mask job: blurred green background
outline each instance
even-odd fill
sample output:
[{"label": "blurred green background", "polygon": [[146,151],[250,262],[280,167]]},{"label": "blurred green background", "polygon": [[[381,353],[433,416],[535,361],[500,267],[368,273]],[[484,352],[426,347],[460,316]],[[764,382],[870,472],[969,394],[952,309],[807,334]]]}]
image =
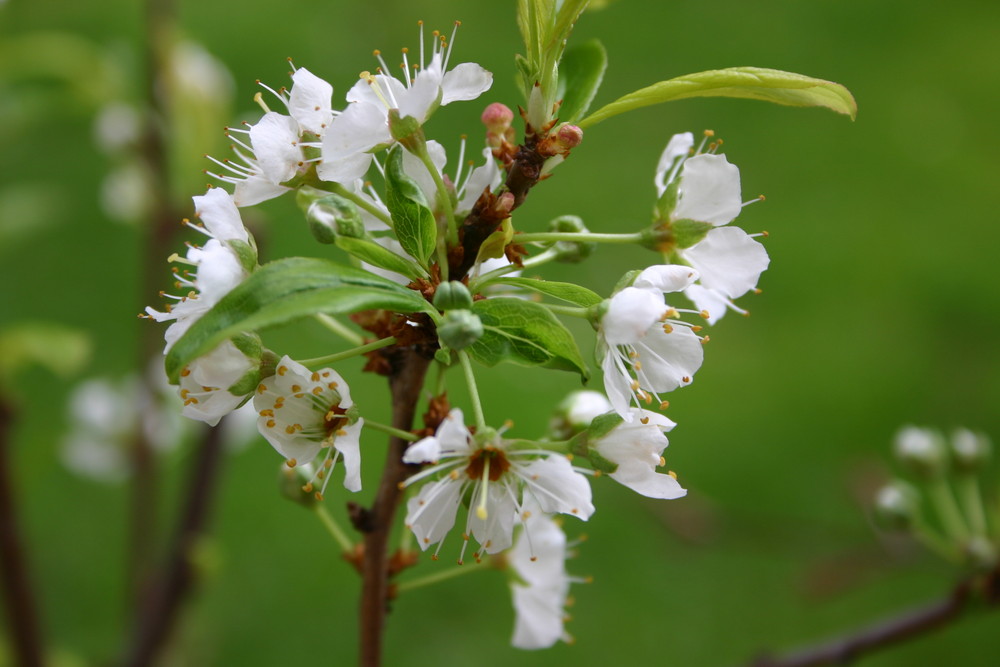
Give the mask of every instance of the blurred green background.
[{"label": "blurred green background", "polygon": [[[870,498],[890,473],[889,443],[901,423],[972,427],[1000,437],[1000,310],[997,207],[1000,5],[994,2],[719,0],[640,3],[623,0],[581,19],[575,39],[601,38],[611,61],[597,105],[652,82],[697,71],[743,64],[791,70],[844,83],[859,100],[859,119],[740,100],[687,101],[641,110],[593,127],[568,163],[534,191],[515,221],[520,229],[540,229],[555,214],[578,213],[594,231],[631,231],[648,223],[655,161],[671,133],[713,128],[742,172],[744,196],[767,195],[739,217],[745,230],[767,230],[772,266],[760,282],[764,294],[743,299],[753,317],[728,316],[717,326],[695,385],[670,396],[669,416],[677,422],[666,457],[690,493],[685,500],[653,503],[603,479],[594,484],[596,513],[587,525],[567,519],[568,534],[589,536],[569,568],[595,582],[573,588],[572,645],[530,654],[509,648],[513,616],[502,575],[476,573],[399,599],[389,620],[387,665],[737,665],[759,653],[829,636],[946,593],[956,577],[951,568],[871,525]],[[66,471],[58,453],[68,425],[65,402],[74,381],[95,374],[121,376],[134,367],[142,305],[160,301],[139,288],[143,260],[137,228],[112,221],[97,195],[107,173],[121,163],[95,145],[93,119],[105,102],[142,100],[142,2],[8,1],[0,5],[0,264],[7,289],[0,298],[0,328],[32,319],[61,323],[90,332],[94,356],[72,381],[37,369],[19,375],[14,469],[51,651],[79,664],[100,664],[118,653],[127,619],[123,579],[129,495],[126,484],[98,484]],[[227,459],[204,557],[204,583],[190,604],[165,665],[352,664],[356,659],[354,614],[359,583],[313,517],[275,494],[276,453],[260,438]],[[374,66],[370,50],[416,46],[416,20],[438,28],[462,20],[453,62],[476,61],[495,73],[495,87],[478,102],[452,105],[435,115],[428,133],[453,147],[462,132],[477,137],[479,111],[492,100],[516,105],[512,55],[520,49],[512,2],[293,0],[283,3],[180,1],[177,25],[231,70],[235,106],[211,130],[173,145],[181,201],[205,187],[203,154],[226,155],[221,124],[257,119],[255,78],[277,87],[287,83],[287,56],[334,84],[336,106],[359,72]],[[545,407],[579,385],[569,374],[508,368],[482,373],[489,420],[514,419],[517,435],[537,435],[547,422]],[[863,665],[993,665],[1000,645],[996,617],[983,615],[864,660]],[[575,280],[605,294],[624,271],[656,262],[654,254],[604,247],[588,266],[558,266],[545,276]],[[287,197],[261,208],[267,259],[317,250]],[[357,361],[342,368],[362,409],[388,422],[387,393],[378,378],[359,377]],[[168,454],[160,490],[163,530],[168,528],[191,448]],[[274,333],[275,348],[324,349],[321,329],[305,325]],[[380,437],[367,437],[363,502],[369,501],[383,448]],[[338,491],[326,503],[340,516],[345,495]]]}]

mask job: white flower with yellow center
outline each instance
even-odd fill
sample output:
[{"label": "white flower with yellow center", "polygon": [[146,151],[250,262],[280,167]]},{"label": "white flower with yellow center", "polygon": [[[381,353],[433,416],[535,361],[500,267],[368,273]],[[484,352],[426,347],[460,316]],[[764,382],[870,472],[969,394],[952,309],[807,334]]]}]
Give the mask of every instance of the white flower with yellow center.
[{"label": "white flower with yellow center", "polygon": [[589,447],[605,460],[618,466],[608,474],[614,480],[644,496],[661,499],[675,499],[686,495],[686,490],[682,488],[672,472],[660,473],[656,471],[657,467],[665,465],[662,453],[669,443],[664,433],[672,430],[676,424],[665,416],[641,409],[630,409],[630,418],[614,426],[610,431],[590,442]]},{"label": "white flower with yellow center", "polygon": [[664,302],[664,293],[683,291],[697,278],[697,273],[688,267],[673,265],[659,265],[642,270],[632,286],[624,288],[611,298],[600,325],[599,345],[603,352],[602,367],[606,392],[614,409],[626,420],[632,420],[635,414],[628,408],[633,400],[638,404],[656,402],[660,404],[659,394],[690,384],[703,359],[702,339],[695,332],[699,329],[679,319],[684,310],[674,308]]},{"label": "white flower with yellow center", "polygon": [[360,433],[365,420],[359,417],[350,396],[348,385],[338,373],[328,368],[312,371],[285,355],[277,365],[275,375],[261,381],[254,396],[254,406],[258,413],[258,429],[273,447],[284,456],[289,467],[312,462],[322,450],[326,451],[314,477],[306,486],[307,492],[312,492],[317,481],[322,480],[322,486],[315,492],[321,500],[333,467],[342,457],[345,470],[344,487],[355,493],[361,489],[360,462]]},{"label": "white flower with yellow center", "polygon": [[426,482],[417,495],[408,500],[405,524],[414,533],[422,549],[440,542],[454,525],[458,509],[467,491],[472,499],[463,536],[473,536],[487,553],[496,553],[510,547],[515,521],[527,519],[525,504],[533,499],[544,512],[569,514],[587,521],[594,511],[589,484],[585,476],[573,468],[566,456],[538,449],[517,449],[495,431],[485,442],[479,442],[465,426],[462,411],[454,408],[439,427],[436,435],[422,439],[409,447],[403,458],[406,463],[433,463],[430,467],[404,481],[404,487],[435,477],[434,481]]},{"label": "white flower with yellow center", "polygon": [[692,133],[673,135],[661,156],[654,180],[659,198],[677,180],[676,204],[669,214],[669,223],[686,220],[714,225],[701,240],[688,247],[676,249],[678,256],[698,271],[699,279],[685,290],[685,295],[693,301],[699,310],[706,310],[709,314],[708,323],[712,324],[724,315],[727,308],[746,313],[732,301],[755,288],[761,274],[770,262],[765,248],[752,235],[737,227],[727,225],[737,217],[743,207],[739,169],[728,161],[724,154],[701,153],[688,157],[695,145]]},{"label": "white flower with yellow center", "polygon": [[381,66],[376,73],[362,72],[360,79],[347,94],[348,105],[334,121],[324,135],[322,143],[322,161],[317,170],[320,179],[340,182],[358,177],[366,172],[372,158],[371,152],[394,143],[390,127],[390,110],[398,113],[399,118],[411,117],[423,125],[437,107],[456,101],[473,100],[491,87],[493,75],[475,63],[461,63],[449,71],[448,67],[455,31],[449,45],[443,35],[434,32],[429,60],[425,59],[423,29],[421,23],[420,60],[413,65],[417,73],[411,77],[408,49],[402,51],[402,78],[396,78],[379,51],[374,52]]}]

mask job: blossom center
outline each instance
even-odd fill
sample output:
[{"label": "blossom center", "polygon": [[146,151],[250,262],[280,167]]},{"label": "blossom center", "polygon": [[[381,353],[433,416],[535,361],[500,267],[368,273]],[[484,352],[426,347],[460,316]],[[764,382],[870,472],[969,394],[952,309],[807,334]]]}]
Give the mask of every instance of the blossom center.
[{"label": "blossom center", "polygon": [[493,447],[486,447],[471,455],[465,471],[469,478],[476,480],[482,479],[484,471],[488,473],[488,481],[495,482],[510,468],[510,464],[504,452]]}]

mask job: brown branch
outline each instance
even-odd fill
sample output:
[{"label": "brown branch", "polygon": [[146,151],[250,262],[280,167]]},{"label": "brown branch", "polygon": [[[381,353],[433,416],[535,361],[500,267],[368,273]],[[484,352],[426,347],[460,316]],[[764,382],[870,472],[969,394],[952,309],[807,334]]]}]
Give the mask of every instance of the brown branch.
[{"label": "brown branch", "polygon": [[[403,495],[399,485],[413,472],[413,468],[403,463],[402,456],[409,442],[393,436],[389,442],[386,463],[374,503],[369,510],[356,509],[352,512],[355,526],[365,532],[362,569],[363,579],[359,611],[360,630],[359,635],[360,645],[359,660],[361,667],[377,667],[381,664],[382,646],[386,614],[388,610],[388,542],[395,514]],[[416,347],[395,349],[390,355],[391,371],[389,380],[392,397],[393,413],[392,426],[408,431],[412,426],[424,378],[431,359]]]},{"label": "brown branch", "polygon": [[122,664],[128,667],[142,667],[153,664],[158,653],[164,645],[175,623],[183,601],[195,583],[196,574],[192,561],[194,550],[206,527],[221,465],[223,425],[212,428],[206,428],[195,457],[186,504],[179,518],[178,527],[159,578],[152,583],[139,608],[130,645]]},{"label": "brown branch", "polygon": [[2,583],[10,641],[17,664],[23,667],[40,667],[43,663],[43,647],[36,605],[31,587],[24,547],[20,537],[11,471],[10,434],[14,419],[12,406],[0,395],[0,567],[0,579]]},{"label": "brown branch", "polygon": [[945,626],[963,616],[975,600],[981,599],[989,606],[995,606],[1000,600],[1000,573],[995,571],[985,578],[971,578],[960,582],[945,599],[914,609],[864,628],[851,635],[814,646],[803,648],[780,657],[765,655],[752,662],[749,667],[809,667],[825,665],[847,665],[866,654],[897,643],[918,637]]}]

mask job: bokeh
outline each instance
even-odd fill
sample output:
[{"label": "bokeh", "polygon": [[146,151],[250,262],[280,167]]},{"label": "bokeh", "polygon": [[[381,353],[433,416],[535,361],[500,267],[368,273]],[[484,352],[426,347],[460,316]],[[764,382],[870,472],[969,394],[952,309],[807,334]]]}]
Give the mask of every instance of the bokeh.
[{"label": "bokeh", "polygon": [[[890,442],[900,424],[967,426],[1000,437],[1000,293],[997,210],[1000,5],[990,2],[719,0],[648,3],[621,0],[582,17],[574,39],[601,38],[611,61],[597,104],[656,81],[696,71],[739,65],[779,68],[837,81],[851,89],[859,103],[858,119],[740,100],[693,100],[639,110],[592,127],[570,160],[534,191],[515,221],[520,229],[541,229],[556,214],[577,213],[593,231],[632,231],[649,223],[655,162],[671,133],[712,128],[742,172],[744,196],[767,195],[739,217],[747,231],[767,231],[772,264],[757,294],[744,299],[750,318],[728,317],[717,326],[695,384],[671,395],[668,463],[691,493],[680,501],[647,501],[606,480],[595,481],[595,514],[587,524],[566,519],[569,536],[587,535],[569,569],[594,581],[574,587],[570,645],[530,654],[508,647],[513,617],[503,575],[484,571],[402,596],[389,617],[387,665],[736,665],[760,653],[836,635],[906,607],[946,595],[957,573],[911,543],[879,531],[870,519],[873,493],[891,475]],[[11,391],[18,406],[13,465],[48,646],[62,665],[104,664],[120,651],[130,621],[122,575],[128,556],[129,482],[99,483],[67,470],[60,450],[70,424],[65,403],[74,384],[96,374],[121,378],[137,365],[142,306],[159,302],[155,293],[143,293],[143,222],[118,222],[129,185],[102,200],[107,176],[123,163],[95,139],[95,119],[110,102],[142,104],[146,40],[142,2],[5,1],[0,12],[0,329],[33,320],[62,324],[87,333],[93,349],[87,365],[68,378],[37,367],[21,373]],[[197,552],[201,583],[186,607],[164,665],[350,664],[355,661],[357,578],[313,517],[276,493],[279,456],[259,437],[226,458],[208,536]],[[290,0],[282,3],[181,1],[175,7],[178,32],[227,66],[232,77],[178,83],[182,90],[220,93],[210,129],[187,107],[187,133],[170,146],[176,202],[200,193],[209,179],[203,154],[225,155],[222,125],[257,119],[255,80],[285,85],[289,58],[335,84],[335,106],[361,70],[374,68],[371,50],[416,46],[416,21],[447,29],[460,18],[455,58],[478,62],[495,73],[495,86],[481,101],[452,105],[436,114],[428,131],[446,142],[479,132],[478,113],[491,100],[517,105],[512,55],[520,50],[512,2]],[[530,437],[547,424],[546,407],[580,385],[576,377],[510,367],[482,373],[488,417]],[[984,614],[865,660],[863,665],[990,665],[1000,646],[994,617]],[[640,249],[602,248],[589,265],[558,267],[545,273],[606,293],[624,271],[657,261]],[[259,213],[266,259],[316,251],[292,201],[276,201]],[[162,456],[162,477],[153,489],[160,529],[150,548],[163,551],[192,452],[183,446]],[[388,394],[378,377],[351,384],[359,405],[388,419]],[[303,325],[274,332],[274,339],[321,351],[325,340],[320,327]],[[385,445],[372,435],[364,444],[367,502]],[[344,493],[328,496],[331,511],[343,514]],[[446,544],[442,561],[421,567],[445,566],[459,546]],[[168,255],[182,246],[161,248],[164,282]],[[359,378],[357,360],[341,371]],[[593,334],[578,329],[586,352]]]}]

